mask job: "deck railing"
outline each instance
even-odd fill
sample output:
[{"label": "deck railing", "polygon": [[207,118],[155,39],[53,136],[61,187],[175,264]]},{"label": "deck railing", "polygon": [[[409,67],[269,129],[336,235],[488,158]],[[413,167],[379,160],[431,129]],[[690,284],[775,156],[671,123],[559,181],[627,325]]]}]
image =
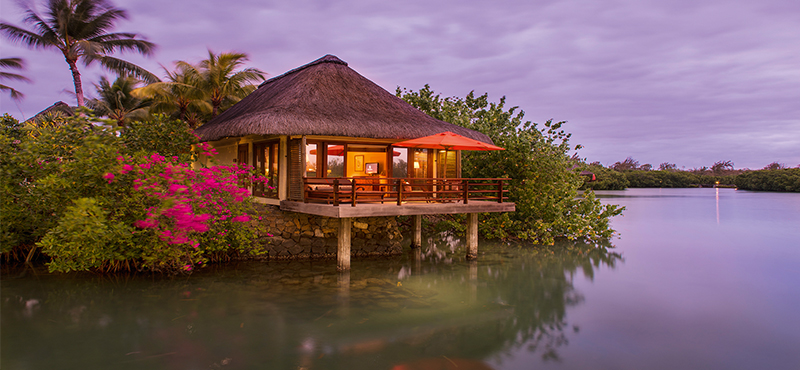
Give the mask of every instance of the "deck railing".
[{"label": "deck railing", "polygon": [[362,177],[342,177],[338,178],[303,178],[305,203],[324,203],[338,206],[342,204],[349,204],[354,207],[358,204],[371,203],[395,203],[399,205],[410,203],[460,203],[467,204],[471,201],[491,201],[501,203],[507,199],[508,190],[504,188],[504,181],[511,180],[507,178],[384,178]]}]

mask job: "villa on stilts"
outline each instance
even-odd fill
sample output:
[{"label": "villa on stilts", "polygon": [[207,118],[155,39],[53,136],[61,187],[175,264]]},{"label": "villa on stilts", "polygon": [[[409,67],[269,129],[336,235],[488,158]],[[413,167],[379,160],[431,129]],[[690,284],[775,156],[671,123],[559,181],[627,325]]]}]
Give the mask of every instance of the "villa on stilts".
[{"label": "villa on stilts", "polygon": [[218,164],[247,164],[255,167],[258,174],[268,179],[267,185],[254,185],[251,190],[257,201],[272,209],[264,220],[273,236],[268,239],[270,254],[277,256],[337,256],[339,270],[350,270],[350,255],[397,254],[402,252],[396,216],[413,216],[414,234],[412,246],[421,246],[421,216],[437,214],[467,214],[467,258],[476,258],[478,214],[489,212],[514,212],[515,205],[507,201],[506,179],[460,178],[462,150],[500,150],[485,134],[432,118],[359,74],[335,56],[326,56],[266,81],[247,97],[196,130],[198,136],[218,151],[212,160]]}]

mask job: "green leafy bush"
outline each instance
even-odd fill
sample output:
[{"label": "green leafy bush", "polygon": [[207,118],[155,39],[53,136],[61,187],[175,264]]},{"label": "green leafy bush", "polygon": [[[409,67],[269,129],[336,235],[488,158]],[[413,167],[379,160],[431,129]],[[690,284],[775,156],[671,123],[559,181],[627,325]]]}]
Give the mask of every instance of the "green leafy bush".
[{"label": "green leafy bush", "polygon": [[490,137],[495,143],[506,151],[462,151],[462,176],[473,178],[511,178],[508,188],[510,201],[516,203],[516,213],[483,213],[479,229],[484,236],[496,238],[514,237],[551,245],[556,238],[604,240],[612,236],[614,231],[610,227],[608,222],[610,218],[621,213],[623,208],[613,205],[602,205],[590,190],[582,194],[578,191],[584,180],[572,169],[574,163],[567,154],[572,148],[569,143],[570,134],[562,129],[564,122],[547,121],[542,125],[523,120],[524,113],[516,107],[505,109],[505,97],[496,103],[490,103],[486,94],[477,97],[471,92],[463,99],[458,97],[442,98],[426,86],[417,92],[398,89],[397,95],[419,109],[438,119],[482,132]]},{"label": "green leafy bush", "polygon": [[581,189],[602,190],[625,190],[630,184],[630,183],[624,174],[609,168],[597,165],[589,165],[585,168],[596,176],[596,181],[585,181],[581,188]]},{"label": "green leafy bush", "polygon": [[[252,207],[245,190],[235,185],[246,169],[223,167],[193,169],[189,166],[194,155],[207,154],[208,147],[197,145],[198,151],[190,151],[197,139],[184,123],[159,115],[141,123],[134,122],[120,134],[114,126],[90,116],[79,116],[33,125],[23,125],[6,115],[0,128],[0,139],[2,154],[0,185],[5,194],[0,205],[0,239],[4,254],[16,249],[41,250],[48,259],[50,271],[94,270],[109,271],[119,270],[186,271],[231,251],[238,253],[263,253],[252,244],[250,228],[257,227],[246,215]],[[186,217],[200,221],[191,228],[185,227]],[[209,196],[214,198],[214,207],[209,206]],[[146,227],[156,221],[159,227]],[[168,158],[154,152],[166,152]]]},{"label": "green leafy bush", "polygon": [[745,172],[735,177],[734,182],[739,189],[750,190],[788,192],[800,192],[800,168],[788,168],[786,169],[778,169],[750,171]]}]

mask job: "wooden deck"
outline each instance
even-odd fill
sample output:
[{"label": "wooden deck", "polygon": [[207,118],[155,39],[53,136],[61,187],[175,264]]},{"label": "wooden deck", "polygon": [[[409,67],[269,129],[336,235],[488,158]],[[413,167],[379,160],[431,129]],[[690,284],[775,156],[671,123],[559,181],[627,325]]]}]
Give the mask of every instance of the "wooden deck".
[{"label": "wooden deck", "polygon": [[349,205],[341,205],[310,203],[291,201],[281,201],[280,206],[281,210],[335,218],[372,217],[411,215],[452,214],[502,212],[515,212],[515,204],[508,202],[501,203],[489,201],[471,201],[466,204],[457,202],[447,203],[407,203],[399,205],[391,202],[382,203],[359,203],[356,208]]},{"label": "wooden deck", "polygon": [[303,178],[304,197],[303,203],[316,203],[331,204],[335,206],[345,204],[355,207],[362,204],[386,203],[393,203],[399,206],[422,203],[461,203],[466,204],[476,201],[487,201],[501,203],[508,199],[508,190],[504,188],[504,183],[510,179],[504,178],[391,178],[369,177],[342,177],[338,178]]},{"label": "wooden deck", "polygon": [[342,272],[350,269],[351,228],[353,218],[364,217],[413,216],[414,222],[412,248],[421,246],[421,216],[437,214],[467,214],[467,259],[477,259],[478,231],[478,213],[515,212],[515,203],[506,202],[508,190],[504,188],[504,182],[510,179],[428,178],[408,178],[353,177],[349,178],[303,178],[303,201],[285,200],[280,202],[281,210],[339,219],[338,231],[337,268]]},{"label": "wooden deck", "polygon": [[505,178],[480,179],[470,178],[404,178],[351,177],[347,178],[304,178],[304,201],[281,201],[281,210],[338,218],[395,216],[406,215],[461,214],[515,211],[515,205],[506,201],[508,190],[504,188]]}]

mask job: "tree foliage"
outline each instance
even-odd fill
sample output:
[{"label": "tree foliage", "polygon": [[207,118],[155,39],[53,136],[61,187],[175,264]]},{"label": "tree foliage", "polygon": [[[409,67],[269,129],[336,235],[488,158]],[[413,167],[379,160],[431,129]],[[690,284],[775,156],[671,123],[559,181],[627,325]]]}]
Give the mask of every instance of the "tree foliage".
[{"label": "tree foliage", "polygon": [[487,94],[476,96],[472,91],[464,98],[455,97],[443,98],[426,85],[417,92],[398,88],[396,94],[414,106],[435,118],[484,133],[506,151],[472,152],[462,152],[462,173],[463,177],[486,178],[511,178],[508,188],[510,201],[516,204],[516,212],[483,214],[479,229],[482,234],[489,237],[529,239],[539,243],[552,244],[556,238],[578,239],[583,238],[594,241],[606,239],[614,234],[608,222],[610,218],[621,213],[623,208],[612,205],[602,205],[590,191],[581,194],[577,191],[583,181],[573,168],[573,163],[568,154],[573,148],[569,143],[570,134],[562,129],[564,122],[547,121],[542,125],[523,120],[524,113],[516,107],[506,108],[505,96],[498,102],[489,102]]},{"label": "tree foliage", "polygon": [[[17,73],[10,72],[7,70],[23,70],[25,66],[24,61],[20,58],[0,58],[0,68],[4,68],[4,71],[0,71],[0,81],[5,80],[13,80],[17,81],[30,82],[30,79]],[[11,98],[18,101],[24,98],[24,94],[9,86],[4,84],[0,84],[0,91],[8,91]]]},{"label": "tree foliage", "polygon": [[195,66],[186,65],[195,69],[194,75],[198,77],[197,86],[206,92],[212,108],[211,119],[255,90],[256,86],[251,83],[264,80],[264,72],[255,68],[243,68],[244,64],[248,59],[247,53],[233,52],[215,54],[208,49],[208,59],[203,60]]},{"label": "tree foliage", "polygon": [[179,63],[174,71],[164,70],[167,76],[165,81],[156,82],[132,91],[134,97],[151,100],[151,112],[166,114],[186,122],[192,127],[200,126],[202,116],[211,112],[211,105],[206,100],[207,93],[197,85],[197,77],[193,68]]},{"label": "tree foliage", "polygon": [[36,125],[22,124],[6,114],[0,127],[0,190],[4,191],[0,206],[0,250],[7,254],[21,249],[30,259],[34,251],[41,251],[49,261],[50,271],[133,269],[159,271],[186,271],[216,255],[232,250],[245,253],[261,253],[251,243],[252,234],[246,213],[252,207],[236,184],[246,169],[220,166],[193,170],[189,164],[204,151],[190,151],[197,138],[184,122],[157,115],[146,121],[132,122],[121,134],[115,126],[85,115],[65,118]]},{"label": "tree foliage", "polygon": [[133,96],[132,91],[142,82],[131,76],[123,75],[119,76],[112,84],[104,75],[100,80],[99,84],[95,85],[96,90],[99,97],[95,99],[89,99],[87,106],[93,110],[94,115],[106,117],[115,121],[120,127],[124,127],[127,122],[136,119],[141,120],[148,116],[149,110],[148,111],[149,102],[143,99]]},{"label": "tree foliage", "polygon": [[254,91],[256,87],[252,82],[263,81],[265,73],[255,68],[244,68],[244,63],[249,59],[246,53],[233,52],[216,54],[209,50],[207,59],[195,64],[184,61],[175,62],[175,71],[165,70],[167,76],[166,81],[154,83],[134,91],[137,97],[153,99],[152,111],[164,113],[188,122],[193,127],[199,126],[203,121],[214,117]]},{"label": "tree foliage", "polygon": [[789,192],[800,192],[800,168],[784,168],[782,169],[772,169],[752,171],[746,171],[736,176],[734,180],[735,184],[739,189],[748,190],[768,191]]},{"label": "tree foliage", "polygon": [[30,5],[22,5],[25,13],[24,23],[28,24],[33,30],[27,29],[3,22],[0,25],[0,29],[10,40],[21,43],[35,49],[57,49],[62,53],[72,72],[78,106],[84,106],[84,96],[80,73],[77,66],[79,61],[88,66],[95,62],[107,69],[122,74],[129,74],[151,82],[158,80],[153,74],[134,64],[111,56],[114,51],[131,51],[150,56],[156,45],[137,37],[135,33],[119,32],[109,32],[118,20],[127,19],[127,12],[113,6],[105,0],[47,0],[45,15],[41,15]]},{"label": "tree foliage", "polygon": [[586,170],[590,171],[595,175],[596,179],[595,181],[585,181],[581,189],[604,190],[625,190],[630,184],[625,174],[621,172],[608,168],[606,168],[599,164],[594,163],[586,166]]}]

